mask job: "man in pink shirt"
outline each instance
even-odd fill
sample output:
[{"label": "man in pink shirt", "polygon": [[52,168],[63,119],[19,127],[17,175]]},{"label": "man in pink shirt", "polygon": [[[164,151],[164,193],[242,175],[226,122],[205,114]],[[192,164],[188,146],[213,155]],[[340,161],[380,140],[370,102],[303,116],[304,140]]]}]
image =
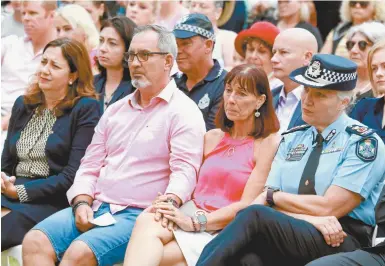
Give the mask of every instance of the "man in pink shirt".
[{"label": "man in pink shirt", "polygon": [[[195,188],[197,176],[203,155],[203,143],[205,128],[203,117],[196,104],[177,88],[173,79],[169,76],[177,51],[175,37],[162,26],[148,25],[137,29],[125,58],[128,63],[133,84],[137,89],[134,93],[117,102],[106,111],[95,129],[95,133],[78,170],[73,185],[67,193],[68,200],[72,207],[57,213],[38,224],[25,238],[23,244],[23,265],[53,265],[59,261],[64,265],[112,265],[123,261],[126,248],[136,219],[143,209],[148,207],[160,192],[170,198],[173,203],[179,205],[188,199]],[[102,215],[109,216],[111,213],[116,223],[106,226],[95,226]]]},{"label": "man in pink shirt", "polygon": [[11,35],[1,39],[1,114],[2,130],[7,130],[12,107],[16,99],[26,91],[36,71],[41,59],[43,49],[48,43],[56,38],[56,31],[53,25],[53,20],[56,7],[56,1],[24,1],[22,4],[22,22],[24,26],[25,36],[20,37],[15,35]]}]

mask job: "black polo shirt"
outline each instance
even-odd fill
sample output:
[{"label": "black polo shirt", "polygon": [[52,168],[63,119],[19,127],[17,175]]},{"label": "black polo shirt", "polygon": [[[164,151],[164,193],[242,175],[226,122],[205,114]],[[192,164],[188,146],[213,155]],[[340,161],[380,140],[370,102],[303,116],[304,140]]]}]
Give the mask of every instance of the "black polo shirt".
[{"label": "black polo shirt", "polygon": [[177,73],[172,76],[175,80],[177,87],[181,90],[197,104],[203,115],[206,125],[206,131],[216,128],[214,121],[218,109],[223,96],[224,88],[224,79],[227,73],[219,64],[217,60],[214,59],[214,65],[205,78],[194,86],[190,92],[186,85],[187,80],[187,76],[182,73]]}]

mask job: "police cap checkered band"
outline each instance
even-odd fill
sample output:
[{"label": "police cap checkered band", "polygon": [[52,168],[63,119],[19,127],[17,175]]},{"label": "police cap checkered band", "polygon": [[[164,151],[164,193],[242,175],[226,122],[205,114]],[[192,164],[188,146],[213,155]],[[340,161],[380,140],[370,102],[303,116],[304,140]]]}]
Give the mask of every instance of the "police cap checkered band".
[{"label": "police cap checkered band", "polygon": [[289,75],[290,79],[302,85],[317,88],[322,88],[343,91],[353,90],[355,88],[357,80],[357,66],[355,63],[348,59],[333,55],[327,54],[315,54],[309,66],[299,68],[295,70]]},{"label": "police cap checkered band", "polygon": [[[344,82],[353,80],[357,78],[357,72],[349,73],[341,73],[337,72],[327,69],[322,69],[319,77],[315,77],[310,75],[308,69],[305,73],[305,77],[322,85],[326,85]],[[309,68],[311,67],[310,65]]]},{"label": "police cap checkered band", "polygon": [[174,30],[182,30],[192,32],[207,38],[210,39],[215,39],[215,35],[212,33],[202,28],[196,26],[185,24],[177,24],[176,26],[175,24]]}]

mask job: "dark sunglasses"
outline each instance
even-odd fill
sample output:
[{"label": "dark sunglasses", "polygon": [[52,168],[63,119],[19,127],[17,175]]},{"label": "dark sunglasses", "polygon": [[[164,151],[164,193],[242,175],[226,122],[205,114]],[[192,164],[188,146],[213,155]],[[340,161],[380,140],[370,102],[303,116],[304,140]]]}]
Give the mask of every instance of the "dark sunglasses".
[{"label": "dark sunglasses", "polygon": [[[367,47],[367,46],[371,45],[368,42],[364,41],[359,41],[358,44],[358,46],[361,51],[365,51]],[[348,51],[352,50],[356,43],[356,42],[351,41],[347,41],[346,43],[346,47]]]},{"label": "dark sunglasses", "polygon": [[361,8],[365,8],[369,5],[369,1],[350,1],[349,3],[350,7],[354,7],[358,4],[359,4]]}]

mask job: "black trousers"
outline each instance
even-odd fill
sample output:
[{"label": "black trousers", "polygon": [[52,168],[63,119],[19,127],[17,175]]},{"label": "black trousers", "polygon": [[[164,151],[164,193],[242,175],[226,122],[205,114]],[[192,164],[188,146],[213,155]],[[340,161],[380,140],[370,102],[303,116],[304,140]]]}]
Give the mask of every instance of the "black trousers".
[{"label": "black trousers", "polygon": [[352,252],[340,253],[323,257],[316,260],[306,265],[307,266],[331,266],[329,265],[338,266],[385,266],[385,260],[384,255],[374,254],[376,253],[371,253],[361,250],[357,250]]},{"label": "black trousers", "polygon": [[223,231],[205,247],[197,263],[197,266],[248,265],[258,266],[267,265],[304,265],[318,258],[336,253],[353,251],[360,248],[360,245],[356,239],[348,235],[340,246],[335,248],[327,245],[322,235],[314,226],[307,222],[293,218],[277,211],[269,207],[258,205],[253,205],[239,212],[233,221],[222,230]]},{"label": "black trousers", "polygon": [[1,252],[15,246],[20,245],[22,242],[24,237],[29,230],[37,223],[25,215],[17,211],[12,211],[1,218]]}]

